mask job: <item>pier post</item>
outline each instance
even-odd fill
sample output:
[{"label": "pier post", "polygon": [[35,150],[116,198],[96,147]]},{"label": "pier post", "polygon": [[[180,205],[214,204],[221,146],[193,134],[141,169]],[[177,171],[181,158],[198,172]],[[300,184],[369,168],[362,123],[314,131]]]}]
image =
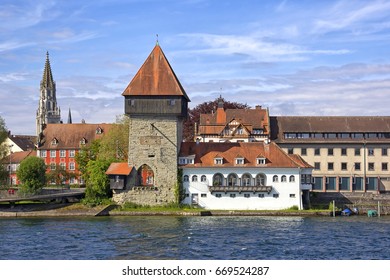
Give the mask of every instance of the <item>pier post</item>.
[{"label": "pier post", "polygon": [[335,217],[335,200],[333,200],[333,217]]}]

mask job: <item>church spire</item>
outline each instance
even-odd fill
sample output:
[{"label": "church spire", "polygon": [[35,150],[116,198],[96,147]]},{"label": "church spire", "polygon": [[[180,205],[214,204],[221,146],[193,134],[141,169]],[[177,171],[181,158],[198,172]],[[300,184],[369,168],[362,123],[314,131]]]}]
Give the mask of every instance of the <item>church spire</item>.
[{"label": "church spire", "polygon": [[50,63],[49,57],[49,53],[47,50],[46,55],[46,59],[45,64],[42,81],[41,82],[41,88],[44,87],[48,87],[53,88],[54,84],[54,82],[51,68]]},{"label": "church spire", "polygon": [[36,125],[37,137],[42,132],[46,124],[53,123],[61,123],[61,116],[60,109],[57,105],[56,94],[56,86],[55,82],[53,78],[49,57],[49,53],[46,51],[46,59],[42,79],[40,83],[40,98],[36,118]]},{"label": "church spire", "polygon": [[71,110],[69,107],[68,118],[67,124],[68,122],[68,124],[72,124],[72,118],[71,114]]}]

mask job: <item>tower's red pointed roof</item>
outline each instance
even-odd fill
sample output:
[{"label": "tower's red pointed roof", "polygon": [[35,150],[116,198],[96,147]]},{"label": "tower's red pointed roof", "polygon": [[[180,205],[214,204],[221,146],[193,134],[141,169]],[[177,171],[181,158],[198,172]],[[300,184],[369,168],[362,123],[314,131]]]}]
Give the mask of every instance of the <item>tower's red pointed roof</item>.
[{"label": "tower's red pointed roof", "polygon": [[121,95],[126,96],[143,96],[184,96],[189,102],[189,99],[185,91],[181,85],[173,70],[163,52],[160,46],[157,43],[156,45],[144,63]]}]

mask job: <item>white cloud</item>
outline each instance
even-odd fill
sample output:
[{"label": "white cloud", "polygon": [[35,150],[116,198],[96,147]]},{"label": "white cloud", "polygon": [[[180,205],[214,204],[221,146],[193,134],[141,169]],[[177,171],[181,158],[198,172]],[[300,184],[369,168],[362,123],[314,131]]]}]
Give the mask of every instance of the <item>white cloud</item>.
[{"label": "white cloud", "polygon": [[[315,20],[313,32],[316,33],[324,33],[337,30],[348,29],[353,31],[355,29],[365,29],[370,28],[371,25],[375,25],[376,29],[380,26],[376,23],[387,17],[390,10],[390,1],[365,1],[361,2],[351,1],[339,1],[332,9],[325,11],[323,18]],[[388,25],[382,25],[383,28],[388,28]]]},{"label": "white cloud", "polygon": [[187,54],[208,55],[236,55],[240,54],[261,61],[271,62],[278,61],[302,61],[308,59],[307,55],[312,54],[320,54],[335,55],[348,53],[350,51],[346,49],[327,50],[325,49],[310,49],[297,45],[292,44],[268,41],[262,38],[255,37],[250,35],[245,36],[243,35],[221,35],[198,33],[194,33],[192,34],[181,34],[180,36],[189,40],[191,47],[198,46],[197,49],[182,51]]}]

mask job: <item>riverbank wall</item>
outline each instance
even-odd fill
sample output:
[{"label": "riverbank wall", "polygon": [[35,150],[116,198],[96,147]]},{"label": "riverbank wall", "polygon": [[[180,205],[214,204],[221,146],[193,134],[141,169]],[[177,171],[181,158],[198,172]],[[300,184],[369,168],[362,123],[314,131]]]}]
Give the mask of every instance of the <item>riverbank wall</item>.
[{"label": "riverbank wall", "polygon": [[345,192],[334,192],[320,193],[312,192],[310,196],[310,202],[312,208],[321,209],[329,209],[329,205],[333,204],[333,200],[337,209],[342,210],[346,208],[357,208],[360,214],[366,214],[370,210],[379,210],[382,215],[390,215],[390,194],[373,193]]}]

